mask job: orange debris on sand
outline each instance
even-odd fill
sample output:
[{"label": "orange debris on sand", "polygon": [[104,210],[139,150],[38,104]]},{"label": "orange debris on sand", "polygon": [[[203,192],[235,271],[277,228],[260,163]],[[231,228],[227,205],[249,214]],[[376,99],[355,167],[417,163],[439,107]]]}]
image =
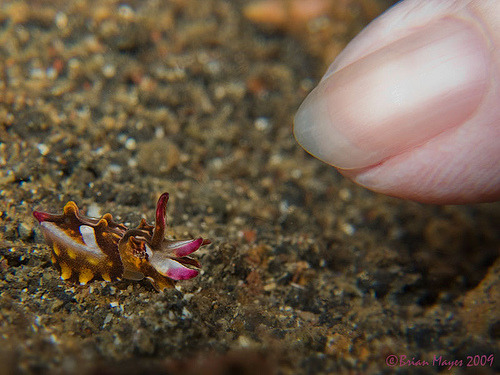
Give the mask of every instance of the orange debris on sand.
[{"label": "orange debris on sand", "polygon": [[244,14],[250,21],[261,24],[265,24],[281,28],[285,28],[291,25],[300,25],[306,23],[311,20],[326,14],[332,9],[332,3],[328,0],[290,0],[286,1],[280,0],[262,0],[251,3],[244,8]]},{"label": "orange debris on sand", "polygon": [[394,1],[388,0],[256,0],[243,7],[243,14],[248,20],[268,30],[281,30],[291,34],[302,42],[309,53],[320,58],[326,68],[351,39],[367,24]]}]

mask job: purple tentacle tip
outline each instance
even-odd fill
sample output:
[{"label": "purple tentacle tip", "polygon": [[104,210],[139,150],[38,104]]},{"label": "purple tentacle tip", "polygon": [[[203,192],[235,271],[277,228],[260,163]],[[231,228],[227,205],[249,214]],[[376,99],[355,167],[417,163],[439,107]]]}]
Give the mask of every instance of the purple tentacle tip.
[{"label": "purple tentacle tip", "polygon": [[160,197],[157,203],[156,216],[156,226],[165,227],[166,206],[169,198],[169,194],[167,193],[163,193]]},{"label": "purple tentacle tip", "polygon": [[194,252],[199,249],[202,245],[203,243],[203,239],[201,238],[197,238],[199,239],[184,241],[178,241],[174,242],[172,247],[168,246],[172,249],[174,255],[177,257],[183,257],[188,255]]},{"label": "purple tentacle tip", "polygon": [[49,216],[49,214],[42,212],[38,211],[34,211],[33,214],[33,215],[38,221],[40,223],[44,221],[46,221]]},{"label": "purple tentacle tip", "polygon": [[167,276],[174,280],[187,280],[196,277],[199,273],[199,271],[197,270],[192,269],[183,267],[178,267],[180,268],[173,268],[169,270],[168,269]]}]

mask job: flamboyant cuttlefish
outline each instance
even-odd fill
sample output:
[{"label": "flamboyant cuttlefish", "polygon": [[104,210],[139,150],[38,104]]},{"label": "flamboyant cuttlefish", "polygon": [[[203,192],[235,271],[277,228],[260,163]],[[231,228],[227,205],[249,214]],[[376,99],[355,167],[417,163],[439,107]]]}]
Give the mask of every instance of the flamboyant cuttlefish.
[{"label": "flamboyant cuttlefish", "polygon": [[59,269],[62,279],[69,280],[85,284],[95,278],[101,278],[106,281],[118,280],[122,278],[136,280],[149,279],[156,290],[162,290],[173,286],[176,280],[190,279],[198,275],[200,265],[196,260],[188,256],[202,246],[210,243],[210,240],[199,238],[191,240],[170,240],[165,238],[165,226],[166,206],[169,197],[168,193],[163,193],[157,203],[155,226],[149,225],[143,218],[137,228],[131,229],[114,221],[111,214],[107,213],[99,219],[82,216],[76,204],[71,201],[66,204],[61,215],[52,214],[36,211],[32,213],[40,223],[45,240],[52,246],[52,261]]}]

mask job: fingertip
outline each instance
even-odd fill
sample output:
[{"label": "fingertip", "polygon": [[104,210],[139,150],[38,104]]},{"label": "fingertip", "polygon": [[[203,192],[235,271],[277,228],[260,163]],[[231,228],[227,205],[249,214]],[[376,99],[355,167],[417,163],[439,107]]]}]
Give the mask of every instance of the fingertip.
[{"label": "fingertip", "polygon": [[309,152],[323,161],[343,169],[361,168],[378,163],[388,158],[425,142],[443,132],[460,125],[470,118],[479,106],[488,88],[490,57],[487,46],[479,32],[465,21],[449,18],[444,18],[345,67],[322,81],[309,95],[299,109],[295,118],[294,134],[298,142]]}]

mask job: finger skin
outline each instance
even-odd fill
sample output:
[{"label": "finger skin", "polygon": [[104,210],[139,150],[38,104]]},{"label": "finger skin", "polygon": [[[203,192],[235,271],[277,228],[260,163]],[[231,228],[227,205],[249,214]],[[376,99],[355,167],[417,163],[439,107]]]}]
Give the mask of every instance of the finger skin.
[{"label": "finger skin", "polygon": [[430,203],[467,203],[500,200],[500,1],[412,1],[408,0],[397,5],[376,20],[351,42],[331,66],[318,86],[305,101],[295,119],[295,135],[300,144],[313,155],[338,168],[341,173],[367,188],[397,197]]}]

